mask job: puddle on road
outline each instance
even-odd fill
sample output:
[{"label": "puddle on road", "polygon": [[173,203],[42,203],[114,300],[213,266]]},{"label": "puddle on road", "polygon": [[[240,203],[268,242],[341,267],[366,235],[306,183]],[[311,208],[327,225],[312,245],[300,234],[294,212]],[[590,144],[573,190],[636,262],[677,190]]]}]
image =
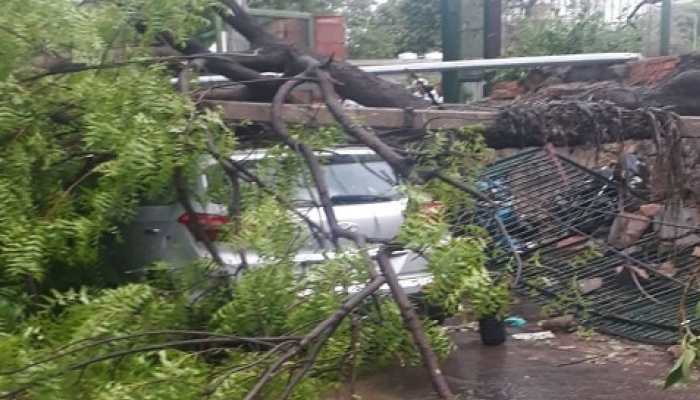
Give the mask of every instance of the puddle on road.
[{"label": "puddle on road", "polygon": [[[664,348],[641,345],[598,335],[591,340],[583,340],[574,334],[558,335],[554,340],[531,342],[509,340],[504,346],[492,347],[481,346],[477,334],[471,332],[455,334],[456,351],[443,364],[443,369],[453,390],[460,395],[462,400],[620,400],[697,400],[697,387],[664,392],[658,384],[673,361]],[[359,399],[368,400],[437,400],[425,371],[420,368],[397,368],[360,379],[357,384]],[[328,400],[346,400],[350,397],[336,396]],[[584,363],[592,354],[603,354]]]}]

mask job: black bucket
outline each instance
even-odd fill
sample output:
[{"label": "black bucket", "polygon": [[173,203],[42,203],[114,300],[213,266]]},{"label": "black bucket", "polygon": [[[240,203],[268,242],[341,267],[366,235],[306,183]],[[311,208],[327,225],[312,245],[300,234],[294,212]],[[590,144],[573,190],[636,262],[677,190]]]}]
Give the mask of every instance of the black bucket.
[{"label": "black bucket", "polygon": [[506,339],[506,335],[505,324],[503,320],[495,317],[486,317],[479,320],[479,330],[482,343],[489,346],[495,346],[503,344]]}]

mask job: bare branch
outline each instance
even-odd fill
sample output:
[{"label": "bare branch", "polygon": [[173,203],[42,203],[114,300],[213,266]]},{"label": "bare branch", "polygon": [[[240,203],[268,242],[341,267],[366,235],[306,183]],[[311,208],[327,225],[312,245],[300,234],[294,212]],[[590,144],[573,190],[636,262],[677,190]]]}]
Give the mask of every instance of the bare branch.
[{"label": "bare branch", "polygon": [[178,167],[174,170],[174,174],[173,178],[178,200],[189,216],[189,225],[198,240],[201,240],[214,262],[220,267],[225,265],[215,244],[211,241],[204,228],[196,217],[196,213],[193,204],[192,204],[182,168]]},{"label": "bare branch", "polygon": [[282,106],[285,100],[293,88],[301,83],[316,67],[311,65],[308,70],[297,76],[298,79],[291,80],[283,84],[273,100],[272,107],[272,126],[273,130],[282,140],[291,149],[300,153],[306,162],[317,190],[320,202],[326,218],[326,221],[330,228],[331,237],[335,246],[338,247],[336,231],[339,227],[337,222],[328,190],[327,182],[320,163],[318,159],[311,148],[305,144],[293,138],[289,133],[285,123],[281,116],[282,112]]},{"label": "bare branch", "polygon": [[288,361],[297,355],[329,330],[333,330],[341,323],[343,319],[359,306],[362,302],[378,290],[386,281],[384,276],[379,276],[374,279],[360,291],[348,298],[339,308],[336,312],[319,324],[299,341],[295,346],[290,349],[269,367],[246,396],[243,400],[253,400],[257,398],[265,386],[280,372],[280,368]]},{"label": "bare branch", "polygon": [[648,5],[656,4],[661,2],[661,0],[643,0],[638,3],[635,6],[632,10],[628,15],[626,19],[626,23],[632,27],[636,27],[636,26],[633,22],[633,20],[639,11],[643,6]]},{"label": "bare branch", "polygon": [[5,398],[14,398],[19,394],[27,390],[35,385],[39,382],[48,378],[55,378],[72,371],[81,370],[94,364],[113,359],[117,359],[128,355],[151,352],[166,349],[189,345],[202,344],[223,344],[221,343],[235,344],[242,343],[239,339],[222,338],[191,339],[187,340],[173,341],[151,345],[112,352],[72,364],[58,371],[47,376],[41,376],[34,379],[23,386],[0,395],[0,399]]},{"label": "bare branch", "polygon": [[[205,336],[215,338],[221,338],[231,342],[249,343],[264,346],[271,346],[273,343],[300,340],[301,336],[260,337],[245,337],[221,334],[205,331],[183,330],[159,330],[155,331],[148,331],[113,337],[102,338],[98,337],[82,340],[70,343],[57,350],[55,354],[45,358],[16,369],[10,370],[0,371],[0,375],[12,375],[26,370],[30,368],[56,360],[64,357],[105,345],[144,337],[168,335],[178,335]],[[84,342],[88,342],[87,344],[74,349],[67,350],[73,346]]]},{"label": "bare branch", "polygon": [[331,76],[325,71],[320,69],[315,72],[319,79],[319,85],[325,102],[330,112],[347,133],[376,152],[401,174],[405,177],[410,176],[410,170],[408,160],[402,157],[394,150],[375,135],[368,131],[363,127],[353,121],[345,114],[331,82]]}]

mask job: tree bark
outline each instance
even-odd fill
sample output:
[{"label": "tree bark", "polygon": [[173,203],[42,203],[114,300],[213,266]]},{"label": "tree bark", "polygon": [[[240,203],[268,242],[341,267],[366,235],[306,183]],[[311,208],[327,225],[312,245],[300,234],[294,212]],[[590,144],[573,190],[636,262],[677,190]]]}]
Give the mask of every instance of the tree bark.
[{"label": "tree bark", "polygon": [[[302,60],[304,56],[310,56],[326,67],[337,82],[335,86],[337,93],[344,98],[352,100],[362,105],[370,107],[425,108],[431,106],[430,102],[415,96],[404,87],[366,72],[346,62],[325,59],[316,55],[304,53],[280,40],[264,30],[233,0],[220,0],[231,12],[220,12],[222,19],[229,25],[244,36],[251,44],[256,52],[263,54],[285,55],[285,64],[282,69],[289,76],[301,74],[309,64]],[[254,64],[248,64],[249,68],[258,69]],[[273,97],[269,96],[268,101]]]}]

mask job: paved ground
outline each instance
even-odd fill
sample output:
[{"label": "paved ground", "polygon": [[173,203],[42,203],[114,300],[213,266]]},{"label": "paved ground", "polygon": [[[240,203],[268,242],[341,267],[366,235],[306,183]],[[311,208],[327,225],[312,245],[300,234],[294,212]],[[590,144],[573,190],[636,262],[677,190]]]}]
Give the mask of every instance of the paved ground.
[{"label": "paved ground", "polygon": [[[509,339],[505,345],[496,347],[481,346],[477,332],[467,331],[454,333],[456,349],[444,364],[444,371],[453,389],[460,394],[462,400],[667,400],[700,400],[700,386],[694,383],[687,387],[666,391],[662,390],[663,377],[674,361],[666,348],[638,344],[600,335],[558,334],[554,340],[524,342]],[[367,400],[421,400],[434,399],[430,384],[423,370],[419,368],[399,368],[362,379],[358,384],[358,397]],[[537,326],[530,322],[525,330],[536,330]]]}]

